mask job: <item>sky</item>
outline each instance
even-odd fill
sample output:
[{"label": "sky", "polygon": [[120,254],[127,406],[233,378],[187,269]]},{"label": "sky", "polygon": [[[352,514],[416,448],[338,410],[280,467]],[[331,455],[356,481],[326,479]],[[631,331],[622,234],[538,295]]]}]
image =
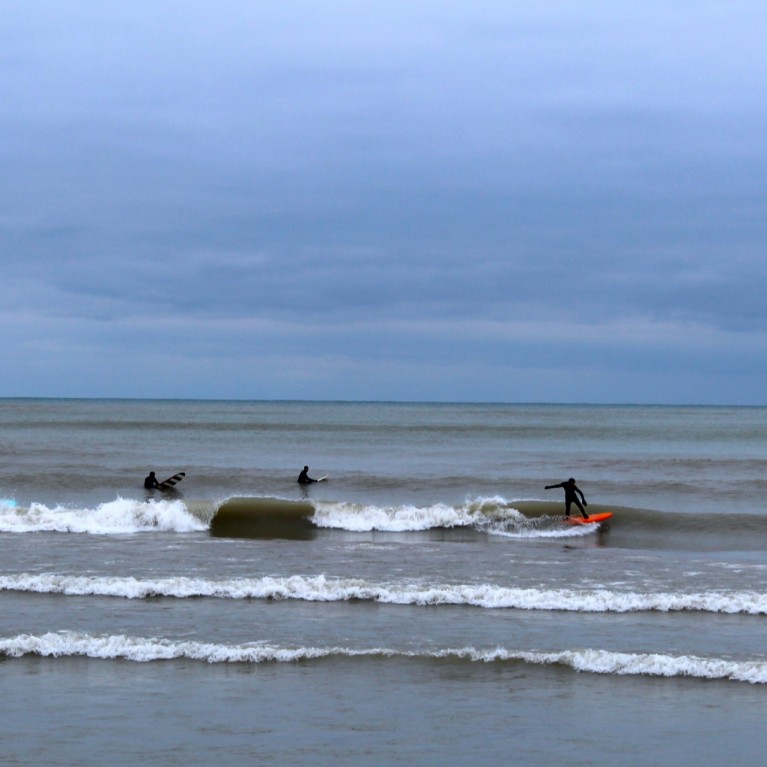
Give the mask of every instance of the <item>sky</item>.
[{"label": "sky", "polygon": [[0,396],[712,404],[767,405],[767,258],[767,53],[767,5],[761,0],[582,0],[578,1],[328,0],[130,0],[4,0],[0,25]]}]

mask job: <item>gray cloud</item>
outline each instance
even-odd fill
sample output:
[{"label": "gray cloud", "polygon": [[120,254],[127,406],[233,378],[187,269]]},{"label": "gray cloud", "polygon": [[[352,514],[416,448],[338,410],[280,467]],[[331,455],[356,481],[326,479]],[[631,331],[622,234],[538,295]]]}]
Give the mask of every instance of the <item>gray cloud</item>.
[{"label": "gray cloud", "polygon": [[[247,396],[419,397],[446,396],[440,372],[450,368],[451,397],[572,398],[565,371],[590,360],[614,385],[577,389],[578,398],[665,400],[671,379],[680,396],[738,401],[755,387],[718,374],[723,365],[748,379],[765,360],[764,260],[765,84],[761,35],[767,10],[754,2],[687,4],[635,3],[527,4],[294,3],[273,7],[240,1],[109,4],[34,0],[8,3],[0,29],[0,161],[0,277],[6,286],[5,321],[18,365],[0,380],[0,394],[24,394],[56,356],[41,329],[53,334],[65,370],[67,354],[94,369],[82,394],[152,394],[173,395],[158,362],[140,388],[120,387],[99,360],[122,350],[128,366],[155,338],[185,351],[191,370],[176,396],[225,396],[198,361],[209,354],[238,368],[258,353],[265,369],[283,369],[275,360],[305,352],[305,370],[293,380],[270,374]],[[508,366],[517,371],[518,390],[483,384]],[[385,361],[403,368],[395,383],[379,371]],[[618,328],[642,327],[642,343]],[[62,372],[43,391],[55,395]],[[455,373],[468,360],[476,375]],[[563,382],[559,389],[544,379],[553,374]]]}]

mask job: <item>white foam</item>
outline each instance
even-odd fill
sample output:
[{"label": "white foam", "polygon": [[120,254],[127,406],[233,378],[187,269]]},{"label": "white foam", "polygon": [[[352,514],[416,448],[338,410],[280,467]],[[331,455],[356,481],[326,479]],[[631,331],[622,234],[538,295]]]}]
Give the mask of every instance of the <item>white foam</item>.
[{"label": "white foam", "polygon": [[[597,526],[564,526],[558,518],[549,517],[527,518],[502,497],[479,497],[460,505],[438,504],[422,507],[412,505],[378,506],[348,503],[316,502],[312,521],[316,526],[358,532],[382,531],[391,532],[411,532],[450,528],[471,528],[488,534],[516,538],[555,538],[578,537],[596,532]],[[51,507],[35,502],[27,508],[16,506],[14,502],[0,503],[0,532],[24,533],[45,531],[107,535],[154,531],[189,532],[207,530],[209,524],[192,514],[181,500],[142,500],[118,498],[93,508]]]},{"label": "white foam", "polygon": [[536,520],[525,519],[523,523],[512,526],[499,527],[487,529],[488,534],[513,539],[579,538],[595,534],[600,528],[599,524],[583,525],[575,525],[562,523],[561,518],[549,517],[542,517]]},{"label": "white foam", "polygon": [[316,502],[312,521],[319,527],[340,529],[358,532],[377,531],[400,532],[421,531],[439,528],[471,527],[484,530],[510,524],[523,525],[529,522],[519,511],[509,506],[502,497],[470,499],[458,507],[439,503],[422,507],[412,505],[390,506],[378,506],[348,503]]},{"label": "white foam", "polygon": [[676,592],[646,593],[575,587],[570,589],[515,588],[486,583],[480,584],[371,583],[361,579],[306,576],[243,578],[218,580],[185,577],[145,578],[106,576],[75,576],[51,573],[0,576],[0,591],[60,594],[71,596],[100,596],[135,599],[163,596],[173,598],[282,599],[323,602],[358,600],[400,605],[430,606],[449,605],[478,607],[482,608],[604,613],[689,611],[726,614],[767,615],[767,594],[756,592]]},{"label": "white foam", "polygon": [[449,528],[471,528],[488,534],[512,538],[570,538],[591,535],[599,530],[599,525],[564,525],[559,517],[546,516],[529,518],[513,507],[513,503],[499,496],[471,499],[460,505],[437,504],[421,507],[410,505],[384,507],[349,503],[317,502],[312,520],[318,527],[341,529],[356,532],[382,531],[393,532],[410,532]]},{"label": "white foam", "polygon": [[118,498],[113,501],[99,505],[95,508],[72,508],[61,506],[51,508],[43,504],[33,503],[28,508],[0,506],[0,532],[22,533],[46,531],[108,535],[113,534],[127,534],[145,531],[193,532],[207,529],[207,525],[192,515],[181,500],[152,500],[146,501]]},{"label": "white foam", "polygon": [[0,655],[11,658],[33,655],[50,658],[69,657],[86,657],[95,659],[146,662],[182,659],[211,663],[252,663],[305,661],[333,657],[369,657],[439,659],[457,659],[483,663],[522,662],[537,665],[562,665],[580,672],[617,675],[639,675],[655,677],[682,677],[738,681],[759,684],[767,683],[767,662],[754,660],[739,661],[683,655],[619,653],[596,649],[581,649],[552,652],[512,650],[504,648],[480,649],[469,647],[453,649],[403,651],[383,648],[311,647],[285,647],[262,642],[233,645],[114,635],[97,636],[73,632],[50,632],[40,635],[22,634],[0,640]]},{"label": "white foam", "polygon": [[[547,665],[564,665],[580,672],[620,675],[637,675],[659,677],[684,677],[738,681],[760,684],[767,683],[767,661],[739,661],[693,656],[675,656],[657,653],[643,654],[620,653],[595,649],[569,650],[554,652],[517,652],[498,648],[493,651],[479,651],[473,650],[459,651],[459,655],[466,652],[469,659],[487,662],[502,660],[519,660],[534,664]],[[452,651],[447,651],[446,656],[450,656]]]}]

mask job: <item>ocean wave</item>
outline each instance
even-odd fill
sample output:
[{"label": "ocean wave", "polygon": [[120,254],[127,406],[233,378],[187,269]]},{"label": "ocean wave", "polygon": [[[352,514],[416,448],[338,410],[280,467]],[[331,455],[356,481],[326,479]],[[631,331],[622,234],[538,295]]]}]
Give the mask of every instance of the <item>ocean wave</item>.
[{"label": "ocean wave", "polygon": [[403,504],[387,506],[335,501],[302,501],[265,497],[233,497],[220,504],[211,522],[211,534],[235,537],[275,537],[311,539],[319,529],[340,530],[351,532],[376,532],[401,533],[456,529],[473,531],[483,534],[520,538],[575,537],[592,534],[598,530],[598,526],[571,526],[562,524],[561,505],[544,507],[552,514],[539,510],[529,515],[515,507],[515,503],[498,496],[473,498],[456,505],[438,503],[422,506]]},{"label": "ocean wave", "polygon": [[353,502],[295,500],[258,496],[229,498],[221,502],[118,498],[91,508],[62,505],[51,507],[41,503],[32,503],[27,507],[19,505],[12,499],[0,499],[0,532],[18,533],[48,531],[109,535],[153,531],[182,533],[205,530],[235,537],[312,538],[320,529],[359,532],[413,533],[434,530],[469,530],[484,535],[519,539],[578,538],[611,528],[620,533],[620,545],[667,546],[672,538],[675,546],[683,548],[708,548],[715,546],[725,549],[752,550],[767,532],[767,517],[760,514],[695,514],[622,507],[589,506],[591,512],[612,511],[614,515],[609,525],[563,525],[562,504],[526,499],[508,500],[500,496],[470,498],[459,504],[437,503],[421,506],[405,503],[388,506]]},{"label": "ocean wave", "polygon": [[[485,506],[497,508],[497,504],[484,504],[479,501],[456,507],[446,504],[436,504],[424,507],[409,505],[387,507],[349,503],[315,503],[315,510],[312,520],[318,527],[332,528],[362,532],[378,530],[392,532],[420,531],[438,528],[467,527],[476,527],[485,524],[487,520]],[[512,511],[512,515],[522,516],[518,512]]]},{"label": "ocean wave", "polygon": [[587,528],[562,527],[561,516],[540,515],[531,517],[524,514],[512,503],[499,496],[470,499],[463,504],[455,505],[439,503],[421,507],[413,505],[383,506],[332,502],[316,502],[312,521],[317,527],[339,529],[355,532],[381,531],[386,532],[415,532],[435,529],[470,528],[483,532],[514,537],[566,537],[579,536],[594,531]]},{"label": "ocean wave", "polygon": [[106,535],[154,531],[182,533],[212,529],[226,522],[237,530],[247,532],[253,524],[280,523],[284,537],[290,537],[291,529],[308,525],[314,529],[322,528],[358,532],[416,532],[436,529],[467,528],[486,533],[512,537],[575,537],[595,531],[590,528],[562,526],[560,516],[527,516],[501,497],[471,499],[460,505],[437,504],[421,507],[406,504],[387,507],[347,502],[311,502],[259,497],[228,499],[220,504],[215,512],[202,513],[180,499],[167,500],[118,498],[91,508],[72,507],[63,505],[52,507],[36,502],[24,507],[9,499],[0,502],[0,532],[20,533],[49,532],[84,533]]},{"label": "ocean wave", "polygon": [[383,648],[360,649],[343,647],[286,647],[262,642],[231,645],[201,642],[113,635],[98,636],[73,632],[50,632],[40,635],[22,634],[0,640],[0,655],[9,658],[36,656],[48,658],[85,657],[94,659],[151,662],[181,659],[209,663],[286,663],[334,658],[362,658],[442,660],[490,663],[519,662],[532,665],[561,666],[580,672],[621,676],[680,677],[737,681],[758,684],[767,683],[767,661],[740,661],[685,655],[678,656],[656,653],[623,653],[594,649],[571,649],[553,652],[512,650],[499,647],[485,649],[470,647],[435,650],[430,649],[407,651]]},{"label": "ocean wave", "polygon": [[360,579],[299,576],[248,578],[222,580],[182,577],[153,578],[80,576],[53,574],[20,574],[0,576],[0,591],[139,599],[163,597],[274,600],[296,600],[314,602],[367,601],[384,604],[422,606],[462,606],[483,608],[597,613],[670,612],[688,611],[725,614],[767,615],[767,594],[756,592],[702,592],[694,593],[672,592],[648,593],[602,589],[573,588],[568,589],[515,588],[489,584],[435,584],[401,583],[375,584]]},{"label": "ocean wave", "polygon": [[206,530],[208,526],[189,512],[181,500],[149,500],[145,501],[118,498],[113,501],[101,504],[94,508],[72,508],[61,506],[52,508],[35,502],[26,508],[20,506],[0,505],[0,532],[17,533],[48,532],[84,533],[102,535],[125,534],[149,531],[178,532],[189,532]]}]

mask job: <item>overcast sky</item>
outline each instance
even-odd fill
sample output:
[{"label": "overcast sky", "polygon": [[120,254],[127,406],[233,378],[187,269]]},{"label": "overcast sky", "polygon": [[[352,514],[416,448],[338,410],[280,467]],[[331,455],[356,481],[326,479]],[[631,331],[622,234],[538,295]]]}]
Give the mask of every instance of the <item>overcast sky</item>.
[{"label": "overcast sky", "polygon": [[5,0],[0,17],[0,396],[63,396],[766,404],[767,338],[767,5],[762,0],[442,1],[144,0]]}]

